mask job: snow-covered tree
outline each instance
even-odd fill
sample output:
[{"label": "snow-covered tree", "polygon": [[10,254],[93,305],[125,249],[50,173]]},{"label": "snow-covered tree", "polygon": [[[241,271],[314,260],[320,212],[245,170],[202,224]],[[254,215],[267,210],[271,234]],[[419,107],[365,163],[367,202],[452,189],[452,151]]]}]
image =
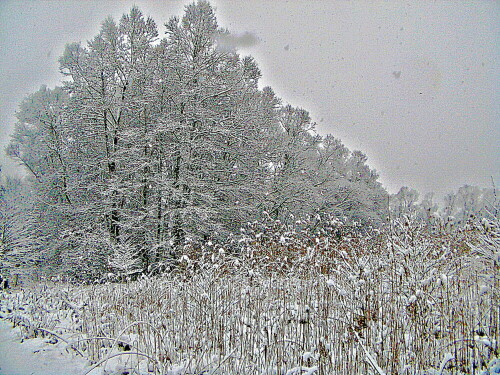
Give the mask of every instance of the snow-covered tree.
[{"label": "snow-covered tree", "polygon": [[21,274],[27,269],[38,265],[43,257],[42,249],[37,239],[37,235],[33,225],[34,221],[32,215],[33,203],[29,186],[20,179],[3,175],[0,170],[0,274]]},{"label": "snow-covered tree", "polygon": [[397,193],[391,196],[390,201],[391,213],[393,218],[401,218],[405,216],[411,217],[415,215],[418,209],[417,205],[419,197],[419,193],[414,189],[403,186]]},{"label": "snow-covered tree", "polygon": [[327,213],[361,219],[379,218],[384,194],[375,172],[368,167],[364,153],[349,151],[337,138],[318,136],[307,111],[282,104],[270,88],[259,89],[260,70],[252,57],[241,57],[235,47],[226,43],[229,32],[218,25],[213,8],[206,0],[188,4],[181,18],[173,17],[165,25],[167,34],[160,39],[155,23],[135,6],[116,23],[111,17],[103,22],[99,34],[86,44],[68,43],[60,60],[61,71],[66,78],[63,88],[50,89],[43,87],[22,103],[8,153],[30,171],[33,196],[30,216],[51,262],[77,277],[94,277],[107,268],[126,272],[142,270],[176,256],[186,241],[225,237],[267,212],[276,218],[287,219],[292,215]]}]

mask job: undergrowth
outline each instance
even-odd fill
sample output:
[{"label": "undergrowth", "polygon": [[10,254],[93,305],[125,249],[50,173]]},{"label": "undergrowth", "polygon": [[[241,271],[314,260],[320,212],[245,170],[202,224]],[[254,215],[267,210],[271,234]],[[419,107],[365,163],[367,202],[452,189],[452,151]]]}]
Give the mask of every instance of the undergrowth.
[{"label": "undergrowth", "polygon": [[159,276],[141,276],[134,281],[81,285],[40,283],[11,294],[3,292],[2,315],[21,327],[25,338],[40,336],[65,341],[69,350],[108,370],[119,359],[123,366],[118,373],[193,374],[425,374],[485,374],[499,356],[499,299],[500,239],[497,222],[487,228],[479,226],[450,233],[436,232],[425,226],[404,221],[384,232],[372,231],[363,233],[342,229],[338,222],[331,220],[313,228],[296,223],[293,227],[276,222],[250,224],[228,244],[187,244],[166,274]]}]

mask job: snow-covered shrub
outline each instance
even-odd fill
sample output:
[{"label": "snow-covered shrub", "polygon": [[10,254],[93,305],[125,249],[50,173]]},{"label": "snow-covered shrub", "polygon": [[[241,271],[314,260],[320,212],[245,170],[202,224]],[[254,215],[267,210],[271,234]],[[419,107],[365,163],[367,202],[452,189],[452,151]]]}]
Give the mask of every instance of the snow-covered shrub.
[{"label": "snow-covered shrub", "polygon": [[211,242],[186,244],[170,272],[162,276],[143,276],[132,282],[117,283],[111,278],[102,284],[79,287],[59,285],[26,291],[16,296],[12,311],[25,317],[32,327],[44,328],[64,338],[96,364],[110,366],[116,358],[122,358],[122,365],[139,372],[194,374],[208,373],[239,374],[383,374],[461,374],[485,371],[499,353],[497,231],[477,229],[435,233],[423,224],[409,221],[395,222],[387,232],[372,231],[361,234],[344,223],[331,219],[315,226],[311,221],[301,221],[292,225],[275,221],[252,223],[241,229],[241,235],[226,243]]}]

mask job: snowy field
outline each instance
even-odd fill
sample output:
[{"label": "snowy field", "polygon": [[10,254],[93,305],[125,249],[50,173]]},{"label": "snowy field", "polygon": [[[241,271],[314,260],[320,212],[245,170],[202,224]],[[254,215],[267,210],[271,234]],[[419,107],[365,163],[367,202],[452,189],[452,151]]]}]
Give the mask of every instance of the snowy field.
[{"label": "snowy field", "polygon": [[[13,329],[12,324],[2,320],[0,322],[0,375],[24,375],[28,374],[45,375],[57,375],[80,374],[87,368],[87,361],[82,358],[78,358],[65,350],[65,345],[48,343],[46,338],[34,338],[21,343],[22,335],[19,328]],[[100,372],[94,372],[94,374],[100,374]]]},{"label": "snowy field", "polygon": [[[237,256],[226,253],[222,246],[214,244],[201,255],[187,249],[177,264],[177,269],[164,276],[142,277],[135,281],[82,285],[39,283],[1,294],[2,336],[0,366],[2,375],[29,373],[32,364],[40,375],[49,367],[52,374],[59,374],[58,369],[71,368],[74,374],[242,374],[287,374],[500,374],[499,347],[499,239],[497,235],[472,231],[458,234],[433,236],[417,229],[401,227],[401,231],[390,239],[383,236],[377,238],[347,237],[335,242],[328,238],[304,239],[293,234],[280,234],[280,241],[249,240],[245,252]],[[16,324],[16,330],[7,330],[7,321]]]}]

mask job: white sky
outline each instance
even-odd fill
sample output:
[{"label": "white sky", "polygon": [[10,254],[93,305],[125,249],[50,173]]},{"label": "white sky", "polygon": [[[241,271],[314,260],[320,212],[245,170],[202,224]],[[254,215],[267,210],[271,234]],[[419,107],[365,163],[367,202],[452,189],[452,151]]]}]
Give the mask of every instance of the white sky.
[{"label": "white sky", "polygon": [[[263,73],[262,83],[271,86],[286,102],[309,110],[320,134],[332,133],[352,149],[360,149],[368,155],[370,165],[379,171],[383,185],[394,193],[404,184],[423,192],[434,191],[441,195],[464,184],[491,186],[491,176],[500,187],[500,1],[353,1],[213,0],[220,25],[237,34],[251,32],[261,41],[241,52],[255,57]],[[22,98],[45,84],[53,87],[60,79],[57,61],[66,43],[89,40],[96,35],[102,21],[109,15],[118,18],[135,4],[156,20],[161,36],[164,31],[163,25],[171,15],[181,15],[183,7],[189,1],[90,1],[44,1],[0,0],[0,138],[5,146],[15,121],[13,114]],[[0,161],[8,170],[13,168],[2,154]]]}]

